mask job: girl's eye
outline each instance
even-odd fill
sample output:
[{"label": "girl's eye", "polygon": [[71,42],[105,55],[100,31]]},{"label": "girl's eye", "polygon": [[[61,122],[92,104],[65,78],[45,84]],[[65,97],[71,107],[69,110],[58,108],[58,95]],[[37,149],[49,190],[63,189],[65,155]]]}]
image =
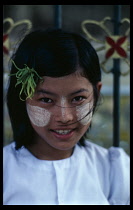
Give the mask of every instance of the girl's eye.
[{"label": "girl's eye", "polygon": [[85,97],[83,96],[79,96],[75,97],[72,101],[73,103],[80,102],[84,101],[85,99]]},{"label": "girl's eye", "polygon": [[41,101],[45,103],[52,103],[54,101],[52,99],[48,98],[45,97],[45,98],[38,99]]}]

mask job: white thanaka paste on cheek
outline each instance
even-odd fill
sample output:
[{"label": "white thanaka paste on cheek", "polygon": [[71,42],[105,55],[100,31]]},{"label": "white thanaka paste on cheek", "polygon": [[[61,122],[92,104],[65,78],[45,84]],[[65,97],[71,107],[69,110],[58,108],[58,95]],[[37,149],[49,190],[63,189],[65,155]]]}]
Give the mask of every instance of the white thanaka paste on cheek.
[{"label": "white thanaka paste on cheek", "polygon": [[33,124],[39,127],[43,127],[45,126],[49,123],[51,115],[51,113],[47,110],[43,108],[37,106],[33,106],[27,103],[26,108],[27,106],[27,112],[30,119]]},{"label": "white thanaka paste on cheek", "polygon": [[83,125],[87,125],[92,119],[92,111],[87,115],[88,112],[92,109],[93,103],[87,103],[87,104],[79,106],[76,107],[77,120]]}]

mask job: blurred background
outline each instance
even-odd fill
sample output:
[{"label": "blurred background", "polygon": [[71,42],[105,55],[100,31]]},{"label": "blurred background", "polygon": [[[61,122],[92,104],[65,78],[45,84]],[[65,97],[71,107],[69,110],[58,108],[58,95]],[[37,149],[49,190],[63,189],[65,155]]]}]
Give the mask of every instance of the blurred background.
[{"label": "blurred background", "polygon": [[[57,5],[4,5],[3,10],[3,19],[11,18],[14,22],[13,24],[26,19],[30,20],[29,27],[19,24],[10,32],[9,29],[13,22],[7,21],[4,23],[3,32],[5,36],[6,32],[9,36],[9,40],[5,40],[7,39],[6,35],[2,40],[5,41],[4,56],[4,88],[3,86],[4,94],[4,139],[3,144],[5,145],[9,144],[12,140],[12,133],[10,121],[6,105],[6,92],[8,85],[8,77],[7,75],[9,71],[8,61],[14,49],[17,44],[11,44],[7,42],[15,43],[19,43],[20,37],[25,35],[27,30],[32,29],[42,28],[46,29],[52,27],[60,27],[67,31],[79,33],[88,39],[88,38],[84,32],[81,25],[84,20],[89,20],[102,21],[105,17],[109,17],[114,18],[114,5],[61,5],[60,18],[60,21],[57,17]],[[103,85],[101,93],[102,93],[102,100],[95,113],[92,122],[92,127],[88,135],[88,139],[93,142],[102,146],[108,148],[113,145],[113,73],[105,73],[102,69],[102,79]],[[120,145],[129,155],[130,153],[130,87],[130,75],[129,73],[124,76],[120,75],[120,111],[119,109],[120,117]],[[98,39],[102,40],[104,44],[105,34],[103,31],[98,25],[90,24],[87,28],[92,35]],[[130,19],[130,5],[121,5],[121,19],[126,18]],[[128,21],[125,21],[121,26],[120,30],[120,34],[124,36],[125,33],[129,26]],[[121,72],[126,72],[128,69],[127,63],[121,60],[120,68]],[[113,21],[108,21],[106,26],[113,36],[114,25],[113,27]],[[102,62],[105,56],[105,51],[98,51],[100,62]],[[106,66],[107,71],[111,71],[113,63],[111,59]],[[92,40],[89,40],[95,48],[99,47],[99,43]],[[22,28],[27,27],[26,30]],[[7,54],[5,47],[8,51]]]}]

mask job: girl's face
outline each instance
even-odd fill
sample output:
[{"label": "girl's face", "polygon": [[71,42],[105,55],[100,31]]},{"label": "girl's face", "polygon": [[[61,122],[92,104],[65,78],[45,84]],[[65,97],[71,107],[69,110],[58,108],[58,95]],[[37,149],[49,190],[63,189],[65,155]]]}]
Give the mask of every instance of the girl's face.
[{"label": "girl's face", "polygon": [[[36,133],[36,141],[46,143],[44,144],[48,146],[60,150],[69,150],[73,148],[76,143],[77,143],[87,130],[90,125],[92,117],[93,103],[94,98],[93,97],[93,88],[90,82],[86,78],[81,76],[80,74],[75,73],[70,75],[59,78],[55,78],[44,76],[44,83],[39,83],[35,91],[34,97],[31,99],[27,99],[26,103],[27,111],[31,124],[34,129]],[[97,86],[100,91],[101,85],[100,81]],[[89,110],[91,112],[88,114]]]}]

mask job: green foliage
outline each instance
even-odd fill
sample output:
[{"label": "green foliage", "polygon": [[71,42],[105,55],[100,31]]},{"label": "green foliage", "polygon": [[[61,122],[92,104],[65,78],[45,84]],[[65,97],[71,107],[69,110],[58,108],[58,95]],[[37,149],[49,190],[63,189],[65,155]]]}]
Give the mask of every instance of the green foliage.
[{"label": "green foliage", "polygon": [[17,80],[17,82],[15,86],[15,87],[20,84],[22,84],[22,87],[19,94],[20,100],[25,101],[25,100],[21,98],[21,94],[24,92],[26,96],[26,100],[28,98],[32,98],[34,94],[37,83],[39,79],[42,80],[44,79],[38,75],[38,74],[33,68],[31,69],[25,64],[24,63],[25,67],[22,69],[18,68],[13,60],[11,60],[14,65],[18,70],[18,72],[14,74],[9,74],[9,76],[16,76]]}]

